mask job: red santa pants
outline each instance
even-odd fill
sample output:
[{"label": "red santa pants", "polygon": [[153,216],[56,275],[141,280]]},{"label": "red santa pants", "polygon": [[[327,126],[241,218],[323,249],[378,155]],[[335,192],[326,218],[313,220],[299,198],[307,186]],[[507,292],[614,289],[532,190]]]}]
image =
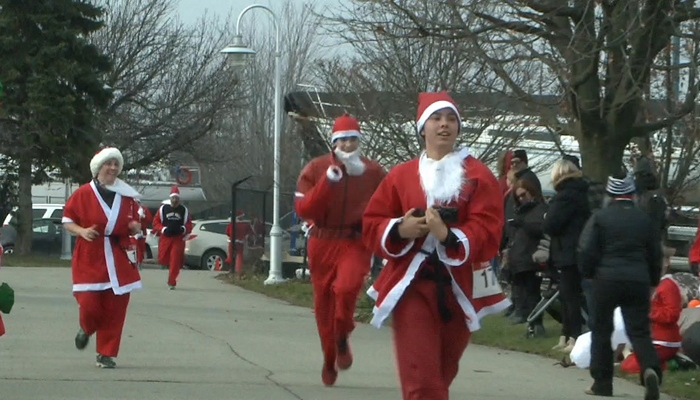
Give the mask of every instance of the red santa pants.
[{"label": "red santa pants", "polygon": [[449,396],[449,387],[457,374],[461,357],[468,344],[471,334],[467,327],[463,312],[448,285],[446,293],[446,305],[453,317],[447,322],[443,322],[438,311],[436,283],[430,280],[415,279],[406,290],[392,312],[392,324],[396,357],[403,400],[447,400]]},{"label": "red santa pants", "polygon": [[184,256],[185,242],[182,236],[169,237],[161,236],[159,241],[158,256],[158,263],[169,267],[168,284],[170,286],[176,286],[178,277],[181,269],[184,264]]},{"label": "red santa pants", "polygon": [[3,321],[2,316],[0,316],[0,336],[2,336],[6,333],[5,328]]},{"label": "red santa pants", "polygon": [[[241,273],[243,265],[244,244],[240,243],[236,243],[236,252],[235,269],[236,273]],[[229,243],[229,250],[228,257],[226,261],[227,264],[231,265],[233,264],[232,257],[233,251],[233,247],[232,243]]]},{"label": "red santa pants", "polygon": [[104,356],[115,357],[118,355],[126,313],[130,297],[129,293],[121,295],[115,295],[111,289],[101,291],[73,292],[79,306],[79,321],[80,325],[87,335],[91,335],[96,333],[97,349],[97,353]]},{"label": "red santa pants", "polygon": [[349,336],[355,327],[354,316],[357,301],[363,282],[371,267],[371,254],[358,239],[322,239],[311,237],[308,243],[308,259],[314,298],[314,310],[324,358],[325,366],[334,366],[336,361],[338,340]]},{"label": "red santa pants", "polygon": [[[656,344],[655,347],[659,360],[661,363],[661,367],[664,371],[666,368],[666,362],[672,359],[678,352],[679,348],[661,346]],[[626,357],[620,365],[621,370],[629,374],[641,374],[641,368],[638,361],[637,356],[633,353]]]}]

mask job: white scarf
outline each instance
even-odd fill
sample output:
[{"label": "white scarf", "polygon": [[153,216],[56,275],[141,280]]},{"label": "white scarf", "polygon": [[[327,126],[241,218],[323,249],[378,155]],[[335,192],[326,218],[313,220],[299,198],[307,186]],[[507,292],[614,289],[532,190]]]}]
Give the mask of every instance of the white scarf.
[{"label": "white scarf", "polygon": [[108,190],[119,194],[125,197],[131,197],[129,198],[139,199],[142,195],[138,191],[122,180],[117,177],[112,185],[104,185],[104,188]]}]

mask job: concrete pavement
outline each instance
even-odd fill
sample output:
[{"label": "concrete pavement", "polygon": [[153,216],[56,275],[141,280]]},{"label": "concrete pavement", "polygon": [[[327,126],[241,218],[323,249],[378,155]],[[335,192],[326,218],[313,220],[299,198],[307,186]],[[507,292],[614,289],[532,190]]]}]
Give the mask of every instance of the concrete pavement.
[{"label": "concrete pavement", "polygon": [[[0,281],[7,281],[16,291],[16,303],[11,315],[4,316],[8,333],[0,339],[0,400],[52,400],[201,399],[280,400],[284,399],[333,400],[400,399],[393,359],[389,328],[378,330],[365,325],[358,326],[352,340],[356,360],[351,370],[341,374],[335,387],[326,389],[320,382],[321,355],[312,312],[307,309],[294,306],[220,282],[208,271],[182,271],[177,291],[168,291],[165,282],[167,271],[142,270],[145,288],[132,295],[117,370],[102,370],[94,367],[94,339],[83,352],[74,349],[73,339],[77,329],[77,306],[70,292],[70,271],[66,269],[32,268],[3,268],[0,272]],[[551,359],[471,345],[463,359],[460,374],[452,386],[451,397],[455,399],[590,400],[582,391],[591,384],[588,372],[572,368],[565,369],[554,365]],[[616,397],[643,399],[642,388],[626,381],[616,380]]]}]

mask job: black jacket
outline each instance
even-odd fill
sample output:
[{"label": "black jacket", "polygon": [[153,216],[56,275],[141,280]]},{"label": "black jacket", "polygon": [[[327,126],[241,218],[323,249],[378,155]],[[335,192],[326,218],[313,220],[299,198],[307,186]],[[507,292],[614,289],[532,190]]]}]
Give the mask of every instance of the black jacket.
[{"label": "black jacket", "polygon": [[537,249],[539,243],[543,236],[542,228],[544,217],[547,207],[544,203],[538,202],[530,202],[522,205],[515,210],[514,219],[509,223],[510,227],[510,235],[509,246],[507,255],[508,263],[508,267],[512,273],[517,273],[540,269],[539,265],[533,261],[533,254]]},{"label": "black jacket", "polygon": [[581,237],[578,257],[582,275],[587,278],[617,281],[631,281],[645,283],[655,286],[659,284],[663,254],[661,247],[661,237],[648,215],[630,200],[614,200],[611,204],[595,213],[587,224],[584,232]]},{"label": "black jacket", "polygon": [[555,183],[554,187],[557,192],[552,198],[549,203],[543,226],[544,233],[551,237],[550,254],[550,261],[553,267],[559,268],[566,267],[572,267],[577,264],[576,253],[579,237],[584,226],[590,215],[588,196],[588,183],[581,176],[580,172],[570,176],[566,176]]}]

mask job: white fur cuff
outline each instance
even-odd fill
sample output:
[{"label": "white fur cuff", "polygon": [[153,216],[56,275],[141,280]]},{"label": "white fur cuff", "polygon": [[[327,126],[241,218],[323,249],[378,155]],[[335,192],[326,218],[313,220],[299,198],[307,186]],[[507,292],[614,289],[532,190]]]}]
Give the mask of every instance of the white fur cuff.
[{"label": "white fur cuff", "polygon": [[334,182],[338,182],[342,179],[343,175],[342,170],[337,166],[330,166],[327,171],[326,174],[328,179]]}]

